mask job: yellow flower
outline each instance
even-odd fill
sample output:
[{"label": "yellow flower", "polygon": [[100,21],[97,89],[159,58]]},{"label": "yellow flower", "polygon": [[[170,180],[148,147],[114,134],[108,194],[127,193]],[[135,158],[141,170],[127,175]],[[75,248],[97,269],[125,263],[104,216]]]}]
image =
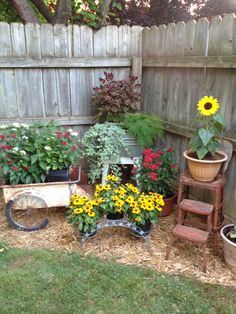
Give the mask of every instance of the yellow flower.
[{"label": "yellow flower", "polygon": [[162,211],[164,209],[158,205],[155,206],[155,207],[158,211]]},{"label": "yellow flower", "polygon": [[124,202],[123,200],[117,200],[115,203],[116,208],[117,207],[119,207],[123,206]]},{"label": "yellow flower", "polygon": [[137,217],[136,216],[135,221],[140,222],[141,222],[142,218],[141,220],[141,217]]},{"label": "yellow flower", "polygon": [[108,175],[105,180],[108,181],[112,181],[116,182],[120,179],[119,178],[114,176],[115,175]]},{"label": "yellow flower", "polygon": [[107,185],[103,186],[103,189],[107,191],[111,190],[111,185],[109,184],[105,184]]},{"label": "yellow flower", "polygon": [[218,111],[219,107],[219,104],[217,99],[212,96],[203,96],[205,97],[201,98],[197,105],[198,107],[198,111],[199,111],[201,115],[206,116],[210,116],[214,114]]},{"label": "yellow flower", "polygon": [[93,217],[95,216],[95,212],[88,212],[88,216]]},{"label": "yellow flower", "polygon": [[126,200],[127,203],[134,203],[134,197],[132,196],[128,196]]},{"label": "yellow flower", "polygon": [[139,214],[141,211],[139,208],[135,207],[134,209],[133,207],[132,213],[135,214]]},{"label": "yellow flower", "polygon": [[75,208],[73,212],[76,214],[81,214],[83,211],[83,209],[81,208]]}]

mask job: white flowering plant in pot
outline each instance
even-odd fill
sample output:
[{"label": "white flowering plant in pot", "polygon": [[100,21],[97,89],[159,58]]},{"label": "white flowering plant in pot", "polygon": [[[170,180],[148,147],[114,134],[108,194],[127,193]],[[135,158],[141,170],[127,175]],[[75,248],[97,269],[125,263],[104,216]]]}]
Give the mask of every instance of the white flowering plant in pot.
[{"label": "white flowering plant in pot", "polygon": [[53,122],[43,122],[30,125],[15,123],[11,125],[0,127],[0,161],[3,173],[6,177],[6,181],[10,184],[24,184],[45,182],[46,176],[50,169],[54,170],[58,169],[62,169],[71,165],[78,159],[78,133],[73,131],[72,129],[62,129]]}]

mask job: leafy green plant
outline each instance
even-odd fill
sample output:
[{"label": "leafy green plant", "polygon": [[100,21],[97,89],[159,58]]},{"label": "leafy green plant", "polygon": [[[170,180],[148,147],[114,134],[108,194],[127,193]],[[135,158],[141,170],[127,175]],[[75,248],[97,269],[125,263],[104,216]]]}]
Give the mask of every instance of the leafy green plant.
[{"label": "leafy green plant", "polygon": [[199,160],[200,159],[206,158],[209,156],[214,156],[216,152],[220,145],[219,138],[221,138],[224,127],[224,123],[223,118],[218,111],[219,107],[218,100],[213,98],[213,96],[206,96],[199,100],[198,107],[199,114],[197,120],[201,126],[196,129],[193,135],[190,140],[190,148],[193,154],[194,152]]},{"label": "leafy green plant", "polygon": [[27,184],[35,182],[44,182],[50,169],[55,170],[70,166],[78,157],[78,143],[77,139],[78,133],[73,131],[72,129],[66,130],[60,129],[54,122],[45,123],[47,122],[30,125],[15,123],[9,126],[1,126],[0,131],[0,161],[3,169],[3,173],[10,184],[26,183]]},{"label": "leafy green plant", "polygon": [[166,198],[172,195],[174,190],[173,185],[175,179],[177,175],[176,166],[176,162],[175,153],[174,149],[172,147],[162,150],[157,148],[153,149],[145,149],[143,152],[143,157],[140,163],[137,167],[134,167],[134,173],[138,182],[138,185],[141,191],[146,192],[156,192],[161,194]]},{"label": "leafy green plant", "polygon": [[100,122],[108,121],[113,122],[121,122],[122,118],[122,114],[129,112],[137,112],[138,108],[141,97],[141,95],[138,91],[140,84],[137,83],[138,78],[134,76],[130,76],[128,80],[114,80],[113,74],[108,72],[104,72],[104,78],[100,78],[101,86],[93,88],[94,94],[92,97],[92,102],[96,109],[98,118]]},{"label": "leafy green plant", "polygon": [[93,199],[89,199],[87,196],[83,197],[79,195],[72,195],[71,200],[70,198],[70,203],[67,209],[67,217],[70,223],[82,233],[89,232],[93,232],[96,230],[97,224],[101,216],[99,211],[98,210],[98,204],[99,206],[101,200]]},{"label": "leafy green plant", "polygon": [[232,230],[227,233],[226,236],[228,239],[235,243],[236,243],[236,224],[235,224],[232,229]]},{"label": "leafy green plant", "polygon": [[127,129],[129,134],[130,134],[135,138],[137,142],[141,147],[142,148],[153,147],[157,138],[157,137],[161,137],[163,134],[163,125],[161,120],[158,116],[150,114],[142,113],[128,113],[124,115],[123,124],[124,128]]},{"label": "leafy green plant", "polygon": [[[93,184],[97,179],[101,178],[104,163],[110,160],[118,163],[122,151],[128,152],[128,148],[124,141],[125,131],[119,126],[112,123],[106,122],[102,124],[97,123],[93,126],[87,131],[82,139],[83,153],[84,157],[88,160],[89,168],[89,178]],[[115,165],[111,165],[111,169],[112,167]]]}]

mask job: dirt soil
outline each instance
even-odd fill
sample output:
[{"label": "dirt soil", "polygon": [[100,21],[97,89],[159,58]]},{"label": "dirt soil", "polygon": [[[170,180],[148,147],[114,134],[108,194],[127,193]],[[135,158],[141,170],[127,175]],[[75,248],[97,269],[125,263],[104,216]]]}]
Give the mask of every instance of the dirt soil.
[{"label": "dirt soil", "polygon": [[[154,227],[149,239],[145,242],[140,238],[134,237],[129,230],[120,228],[111,228],[99,231],[96,236],[86,241],[82,250],[80,246],[79,238],[73,227],[66,222],[65,214],[65,210],[59,209],[51,209],[49,213],[49,224],[45,229],[35,232],[29,233],[13,229],[8,226],[4,212],[4,203],[2,198],[0,201],[0,242],[7,243],[8,247],[27,248],[43,248],[53,250],[66,250],[70,251],[74,250],[79,252],[83,255],[91,254],[103,259],[114,259],[118,262],[128,265],[136,265],[154,268],[157,272],[193,277],[203,282],[231,286],[236,288],[236,273],[231,270],[225,263],[223,257],[223,252],[222,241],[219,236],[219,255],[214,257],[213,250],[213,242],[211,237],[208,247],[207,254],[208,261],[207,264],[207,272],[203,273],[201,268],[202,256],[202,249],[191,243],[186,241],[176,241],[171,252],[170,258],[167,262],[165,259],[166,250],[170,239],[170,235],[174,225],[174,214],[161,218],[161,222]],[[0,253],[5,250],[2,247]]]}]

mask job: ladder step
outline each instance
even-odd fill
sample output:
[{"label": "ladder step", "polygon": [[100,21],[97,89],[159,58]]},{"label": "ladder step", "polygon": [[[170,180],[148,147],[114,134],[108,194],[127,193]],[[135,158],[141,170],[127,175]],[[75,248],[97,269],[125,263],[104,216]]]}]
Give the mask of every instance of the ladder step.
[{"label": "ladder step", "polygon": [[207,242],[209,237],[209,233],[208,232],[193,228],[182,225],[177,224],[174,229],[173,231],[173,235],[187,240],[201,244],[203,244]]},{"label": "ladder step", "polygon": [[210,204],[203,202],[187,199],[183,199],[180,204],[180,209],[190,212],[207,216],[211,215],[211,212],[212,214],[214,208],[212,204]]}]

